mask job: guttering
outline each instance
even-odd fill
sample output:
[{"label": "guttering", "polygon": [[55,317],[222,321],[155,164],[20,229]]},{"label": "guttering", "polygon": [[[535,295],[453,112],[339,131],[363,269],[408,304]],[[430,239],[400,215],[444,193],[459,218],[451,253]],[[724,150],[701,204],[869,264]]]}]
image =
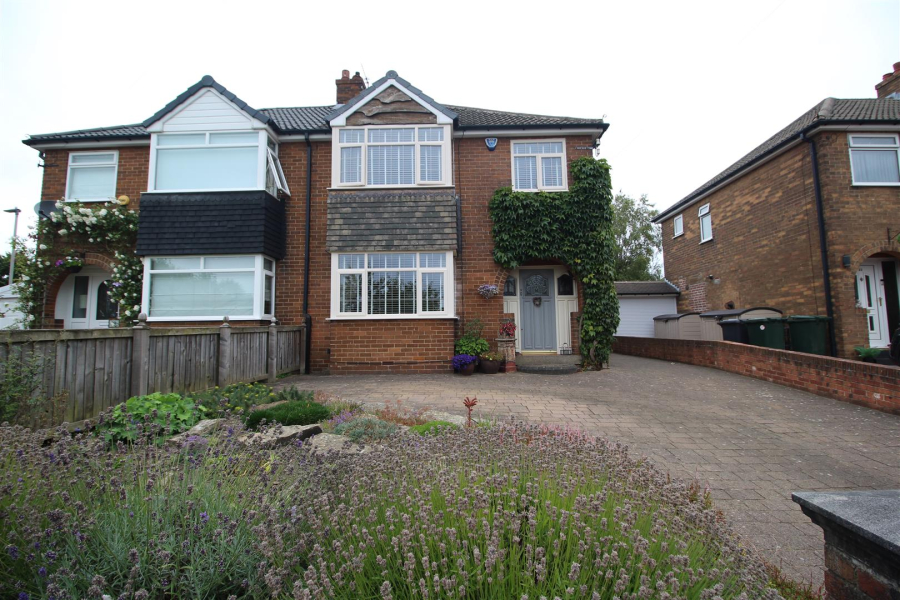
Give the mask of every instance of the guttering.
[{"label": "guttering", "polygon": [[305,367],[304,372],[307,376],[310,372],[311,360],[311,336],[312,320],[308,310],[309,306],[309,288],[310,254],[311,197],[312,175],[312,146],[308,132],[305,136],[307,154],[306,175],[305,220],[304,283],[303,302],[302,306],[304,322],[306,329]]},{"label": "guttering", "polygon": [[823,287],[825,295],[827,315],[831,321],[829,325],[830,351],[831,356],[837,356],[836,337],[834,323],[834,315],[828,256],[825,220],[817,158],[817,153],[815,141],[802,132],[801,139],[809,145],[813,179],[815,199],[823,274]]},{"label": "guttering", "polygon": [[536,125],[531,126],[521,125],[493,125],[489,126],[479,125],[461,125],[454,128],[458,131],[500,131],[515,130],[532,131],[547,130],[551,131],[563,129],[579,129],[587,131],[595,131],[599,130],[604,132],[609,128],[609,123],[600,122],[594,123],[571,123]]},{"label": "guttering", "polygon": [[830,120],[819,120],[807,126],[798,133],[791,136],[746,164],[724,180],[705,188],[698,190],[665,210],[652,220],[654,224],[659,224],[710,195],[790,149],[798,145],[808,136],[816,133],[821,130],[849,130],[858,128],[867,129],[872,129],[888,127],[896,127],[900,125],[900,121],[893,120],[838,121]]}]

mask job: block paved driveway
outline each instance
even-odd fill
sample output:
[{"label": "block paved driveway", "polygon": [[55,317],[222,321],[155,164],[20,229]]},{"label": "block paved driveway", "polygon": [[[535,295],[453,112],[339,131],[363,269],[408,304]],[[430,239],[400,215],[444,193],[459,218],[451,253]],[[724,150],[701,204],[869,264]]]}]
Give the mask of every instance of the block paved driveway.
[{"label": "block paved driveway", "polygon": [[630,445],[633,453],[646,455],[661,468],[683,479],[696,476],[710,487],[717,506],[723,510],[736,530],[758,549],[767,560],[780,566],[795,579],[822,584],[824,567],[822,534],[790,499],[791,491],[900,488],[900,417],[714,369],[614,354],[609,370],[568,375],[503,374],[497,375],[398,375],[292,376],[279,384],[324,391],[349,399],[370,402],[402,400],[405,404],[464,414],[463,397],[478,396],[480,414],[571,426]]}]

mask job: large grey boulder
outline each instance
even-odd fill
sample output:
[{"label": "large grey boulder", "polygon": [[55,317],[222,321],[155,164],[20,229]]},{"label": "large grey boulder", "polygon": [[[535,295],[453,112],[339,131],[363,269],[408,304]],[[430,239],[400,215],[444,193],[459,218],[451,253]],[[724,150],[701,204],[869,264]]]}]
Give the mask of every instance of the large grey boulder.
[{"label": "large grey boulder", "polygon": [[331,452],[335,452],[341,454],[364,454],[372,451],[373,447],[368,445],[351,442],[347,436],[328,433],[321,433],[311,439],[309,443],[314,453],[319,454],[326,454]]},{"label": "large grey boulder", "polygon": [[262,432],[249,432],[241,434],[237,439],[238,443],[249,444],[260,444],[266,446],[281,446],[307,439],[314,436],[318,436],[322,431],[321,426],[317,424],[301,426],[300,425],[292,426],[276,426]]},{"label": "large grey boulder", "polygon": [[180,447],[191,438],[197,438],[195,437],[205,438],[211,435],[221,429],[227,420],[220,418],[218,419],[204,419],[187,431],[169,438],[166,442],[167,445]]}]

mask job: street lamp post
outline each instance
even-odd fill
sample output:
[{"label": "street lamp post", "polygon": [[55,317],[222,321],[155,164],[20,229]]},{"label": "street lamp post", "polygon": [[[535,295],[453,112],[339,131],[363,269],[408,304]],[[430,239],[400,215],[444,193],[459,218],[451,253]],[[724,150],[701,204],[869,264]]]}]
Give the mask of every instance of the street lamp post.
[{"label": "street lamp post", "polygon": [[14,230],[11,242],[10,272],[9,273],[9,284],[12,285],[15,271],[16,251],[17,228],[18,218],[21,211],[18,207],[11,209],[5,209],[4,213],[12,213],[15,215],[14,222]]}]

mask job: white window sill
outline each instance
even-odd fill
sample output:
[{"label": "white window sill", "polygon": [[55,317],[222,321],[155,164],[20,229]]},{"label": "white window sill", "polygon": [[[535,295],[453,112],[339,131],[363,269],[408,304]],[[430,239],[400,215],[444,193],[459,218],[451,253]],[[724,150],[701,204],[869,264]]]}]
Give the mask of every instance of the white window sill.
[{"label": "white window sill", "polygon": [[[197,321],[210,322],[222,322],[224,317],[214,317],[205,316],[201,317],[148,317],[147,322],[193,322]],[[263,316],[228,316],[229,322],[236,321],[250,321],[271,320],[272,315],[265,315]]]},{"label": "white window sill", "polygon": [[561,192],[569,192],[568,188],[558,188],[536,189],[517,189],[513,188],[513,192],[518,192],[532,193],[545,192],[550,193]]},{"label": "white window sill", "polygon": [[117,202],[115,197],[109,197],[107,198],[86,199],[72,198],[65,198],[66,203],[67,202],[92,203],[99,203],[97,202],[105,203],[109,202],[113,203]]},{"label": "white window sill", "polygon": [[711,242],[715,239],[713,238],[709,238],[711,239],[705,240],[700,242],[700,245]]},{"label": "white window sill", "polygon": [[880,183],[866,182],[858,183],[854,182],[851,187],[900,187],[900,182],[888,182]]},{"label": "white window sill", "polygon": [[330,191],[358,191],[381,190],[391,190],[406,189],[410,190],[425,189],[452,189],[455,187],[451,184],[433,184],[429,185],[421,184],[413,184],[409,185],[374,186],[354,185],[349,185],[326,188]]},{"label": "white window sill", "polygon": [[186,189],[164,190],[149,190],[143,193],[152,194],[163,194],[186,193],[205,193],[228,192],[238,192],[261,191],[269,191],[265,188],[219,188],[215,189]]},{"label": "white window sill", "polygon": [[444,315],[362,315],[358,316],[348,315],[331,316],[325,320],[326,322],[337,321],[364,321],[387,320],[458,320],[458,316]]},{"label": "white window sill", "polygon": [[674,234],[672,239],[675,239],[683,236],[684,234],[685,233],[681,233],[676,235],[675,236]]}]

